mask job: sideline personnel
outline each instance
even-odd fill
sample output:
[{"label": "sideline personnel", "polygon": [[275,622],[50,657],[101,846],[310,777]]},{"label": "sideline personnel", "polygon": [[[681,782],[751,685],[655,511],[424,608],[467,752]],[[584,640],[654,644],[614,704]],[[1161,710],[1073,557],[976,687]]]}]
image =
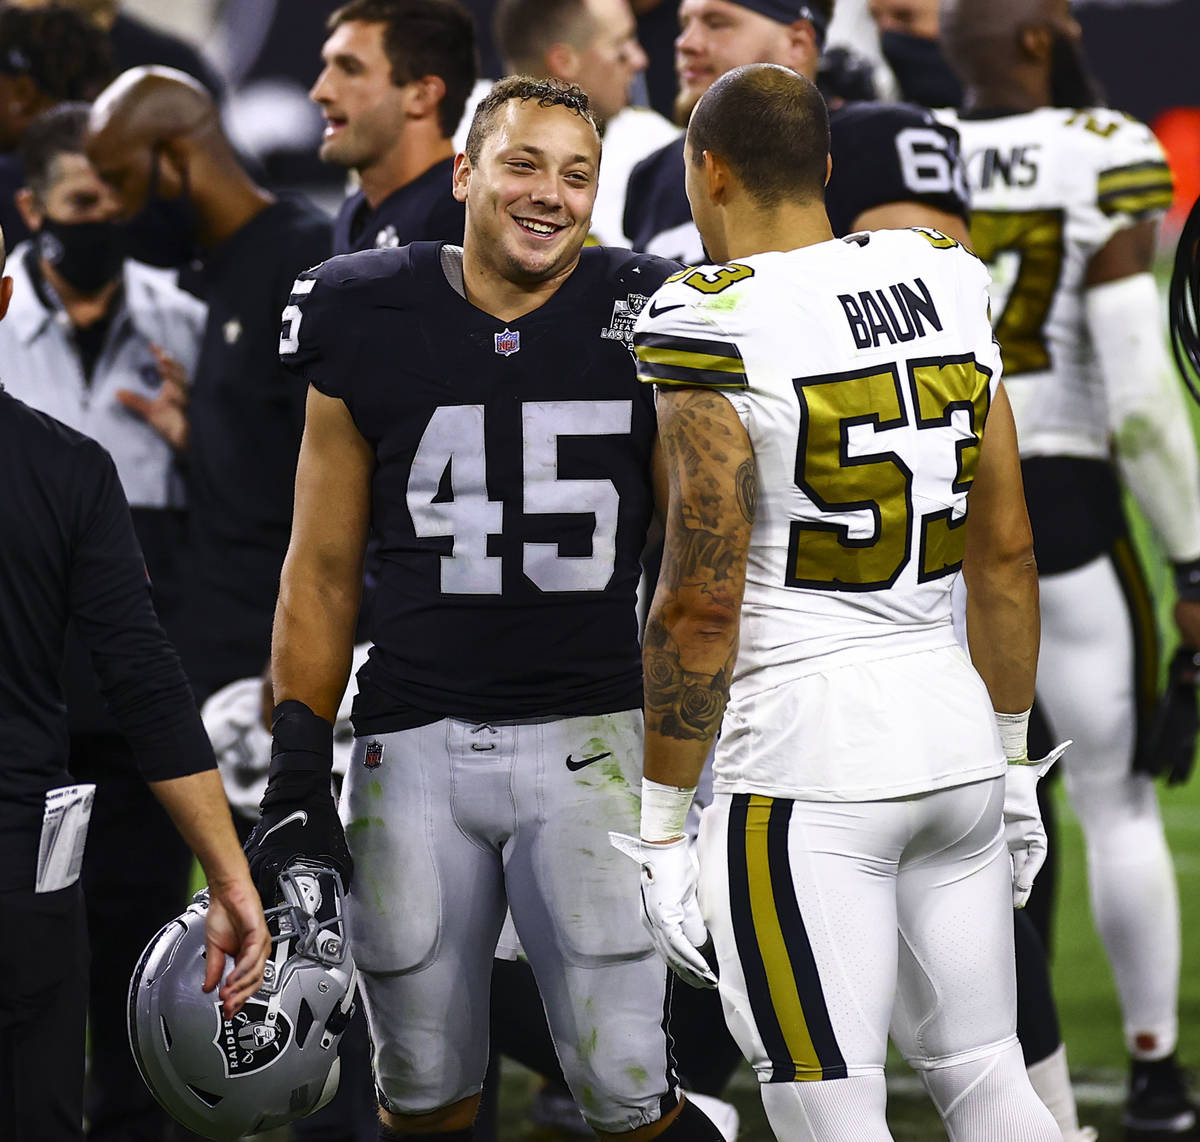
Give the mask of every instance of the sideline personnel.
[{"label": "sideline personnel", "polygon": [[303,198],[272,194],[256,184],[241,166],[223,133],[214,103],[198,82],[172,69],[144,67],[126,71],[93,104],[86,147],[89,161],[121,202],[130,257],[153,264],[179,266],[202,263],[194,289],[210,306],[203,343],[190,391],[164,384],[157,399],[137,408],[176,448],[187,447],[189,547],[183,585],[185,607],[176,641],[187,672],[199,699],[233,680],[261,672],[268,655],[271,619],[291,521],[294,474],[304,419],[304,389],[282,371],[277,360],[279,320],[294,276],[330,255],[331,224]]},{"label": "sideline personnel", "polygon": [[[225,952],[237,958],[219,993],[229,1018],[259,986],[270,942],[262,911],[238,844],[210,747],[183,672],[154,615],[143,560],[113,462],[100,445],[0,391],[0,652],[0,928],[8,937],[0,948],[0,969],[6,982],[0,1001],[0,1138],[72,1142],[82,1139],[82,1103],[88,955],[83,901],[73,847],[82,847],[89,804],[88,787],[72,787],[67,769],[67,723],[59,676],[69,620],[91,653],[105,697],[146,779],[204,868],[214,901],[207,918],[209,991],[219,983]],[[12,278],[1,277],[0,319],[12,296]],[[73,803],[58,817],[55,843],[51,808]],[[5,262],[0,234],[0,272]]]}]

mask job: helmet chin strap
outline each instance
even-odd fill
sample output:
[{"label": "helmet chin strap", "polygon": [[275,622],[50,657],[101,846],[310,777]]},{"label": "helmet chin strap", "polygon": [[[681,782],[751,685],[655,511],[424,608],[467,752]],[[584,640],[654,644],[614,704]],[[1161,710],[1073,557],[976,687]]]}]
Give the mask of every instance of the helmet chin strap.
[{"label": "helmet chin strap", "polygon": [[349,983],[344,998],[327,1021],[323,1030],[321,1042],[322,1049],[328,1049],[345,1029],[352,1015],[357,988],[358,970],[351,960],[351,970]]},{"label": "helmet chin strap", "polygon": [[[273,946],[273,980],[277,983],[281,980],[283,968],[288,958],[289,951],[288,947],[290,940],[277,940]],[[282,1000],[283,988],[277,985],[272,992],[268,1001],[265,1022],[271,1026],[275,1025]]]}]

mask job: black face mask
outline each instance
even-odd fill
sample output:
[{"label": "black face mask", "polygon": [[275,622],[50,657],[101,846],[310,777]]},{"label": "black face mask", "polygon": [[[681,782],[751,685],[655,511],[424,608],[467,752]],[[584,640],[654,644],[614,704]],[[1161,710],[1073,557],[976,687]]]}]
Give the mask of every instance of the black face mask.
[{"label": "black face mask", "polygon": [[881,49],[899,84],[904,100],[926,107],[935,108],[960,106],[963,94],[962,85],[941,52],[940,44],[936,41],[892,31],[884,31],[880,38]]},{"label": "black face mask", "polygon": [[1096,80],[1087,67],[1081,46],[1077,41],[1061,33],[1055,32],[1052,46],[1050,85],[1051,102],[1054,107],[1067,108],[1076,108],[1104,106],[1104,94]]},{"label": "black face mask", "polygon": [[198,228],[196,209],[190,198],[190,186],[186,166],[182,175],[183,184],[179,197],[168,199],[158,194],[160,147],[155,147],[150,154],[152,164],[145,205],[125,226],[128,256],[146,264],[166,268],[177,268],[188,264],[197,257],[196,235]]},{"label": "black face mask", "polygon": [[37,235],[38,254],[74,289],[85,295],[95,294],[120,276],[126,254],[123,228],[114,221],[98,221],[68,224],[46,217]]}]

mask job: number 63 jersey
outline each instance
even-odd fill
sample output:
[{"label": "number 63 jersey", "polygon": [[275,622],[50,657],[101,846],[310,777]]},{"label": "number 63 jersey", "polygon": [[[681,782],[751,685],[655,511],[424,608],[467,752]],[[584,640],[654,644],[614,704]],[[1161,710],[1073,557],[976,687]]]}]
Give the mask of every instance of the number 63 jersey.
[{"label": "number 63 jersey", "polygon": [[[772,727],[813,687],[807,680],[926,651],[959,655],[952,630],[950,595],[964,552],[967,493],[974,479],[985,422],[1000,374],[999,354],[987,319],[987,269],[953,240],[929,229],[867,232],[787,252],[758,254],[732,265],[694,269],[672,279],[641,312],[634,337],[641,380],[663,386],[711,387],[722,391],[737,411],[754,449],[758,496],[748,556],[739,648],[717,762],[717,781],[727,788],[765,788],[727,785],[730,729],[742,725],[754,741],[746,756],[764,772],[780,732]],[[961,656],[955,670],[972,696],[969,711],[945,713],[940,742],[982,742],[983,756],[950,760],[950,768],[993,763],[990,709],[977,676]],[[851,792],[865,797],[898,795],[940,783],[925,767],[912,787],[897,770],[894,737],[882,723],[875,745],[883,757]],[[807,796],[832,790],[857,759],[823,757],[812,762],[830,780],[796,785],[783,762],[768,788],[776,795]],[[851,700],[860,720],[871,716],[873,696],[864,675]],[[794,755],[806,733],[801,726],[788,746]]]},{"label": "number 63 jersey", "polygon": [[299,277],[283,321],[281,359],[325,395],[341,399],[375,454],[370,525],[379,569],[370,632],[374,647],[361,671],[353,718],[357,734],[391,732],[455,716],[477,721],[601,713],[640,707],[642,698],[635,602],[642,550],[652,510],[651,458],[655,429],[651,394],[637,382],[630,342],[637,310],[677,265],[626,251],[586,248],[574,272],[543,306],[506,323],[472,306],[451,281],[460,252],[437,243],[418,243],[398,249],[366,251],[333,259]]},{"label": "number 63 jersey", "polygon": [[1109,421],[1084,309],[1085,276],[1090,259],[1117,231],[1163,213],[1172,201],[1172,179],[1161,148],[1148,127],[1117,111],[1043,108],[1029,112],[976,118],[938,111],[939,118],[958,129],[971,193],[971,237],[975,251],[992,272],[992,317],[1003,354],[1007,391],[1013,405],[1022,456],[1066,456],[1102,460],[1109,458]]}]

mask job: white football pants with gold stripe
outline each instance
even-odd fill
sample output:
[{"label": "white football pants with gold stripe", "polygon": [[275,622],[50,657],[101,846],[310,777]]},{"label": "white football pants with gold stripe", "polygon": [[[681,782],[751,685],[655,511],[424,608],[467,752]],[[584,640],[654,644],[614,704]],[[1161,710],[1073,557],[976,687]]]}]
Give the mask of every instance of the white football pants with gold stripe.
[{"label": "white football pants with gold stripe", "polygon": [[[703,815],[699,841],[701,905],[719,960],[720,993],[729,1028],[760,1079],[766,1111],[780,1139],[885,1141],[883,1072],[889,1031],[908,1062],[922,1075],[954,1140],[1056,1142],[1062,1136],[1027,1081],[1015,1034],[1015,980],[1009,860],[1002,833],[1003,778],[995,778],[894,800],[865,802],[796,801],[748,794],[718,794]],[[995,1133],[977,1104],[982,1097],[992,1105],[992,1119],[1010,1132]]]},{"label": "white football pants with gold stripe", "polygon": [[1041,639],[1036,698],[1055,740],[1074,739],[1061,764],[1066,790],[1084,831],[1092,913],[1114,973],[1129,1051],[1149,1058],[1168,1055],[1176,1044],[1178,987],[1181,960],[1179,909],[1174,869],[1166,841],[1153,779],[1131,769],[1140,710],[1157,688],[1158,655],[1152,602],[1127,538],[1120,538],[1111,552],[1069,572],[1040,576]]}]

